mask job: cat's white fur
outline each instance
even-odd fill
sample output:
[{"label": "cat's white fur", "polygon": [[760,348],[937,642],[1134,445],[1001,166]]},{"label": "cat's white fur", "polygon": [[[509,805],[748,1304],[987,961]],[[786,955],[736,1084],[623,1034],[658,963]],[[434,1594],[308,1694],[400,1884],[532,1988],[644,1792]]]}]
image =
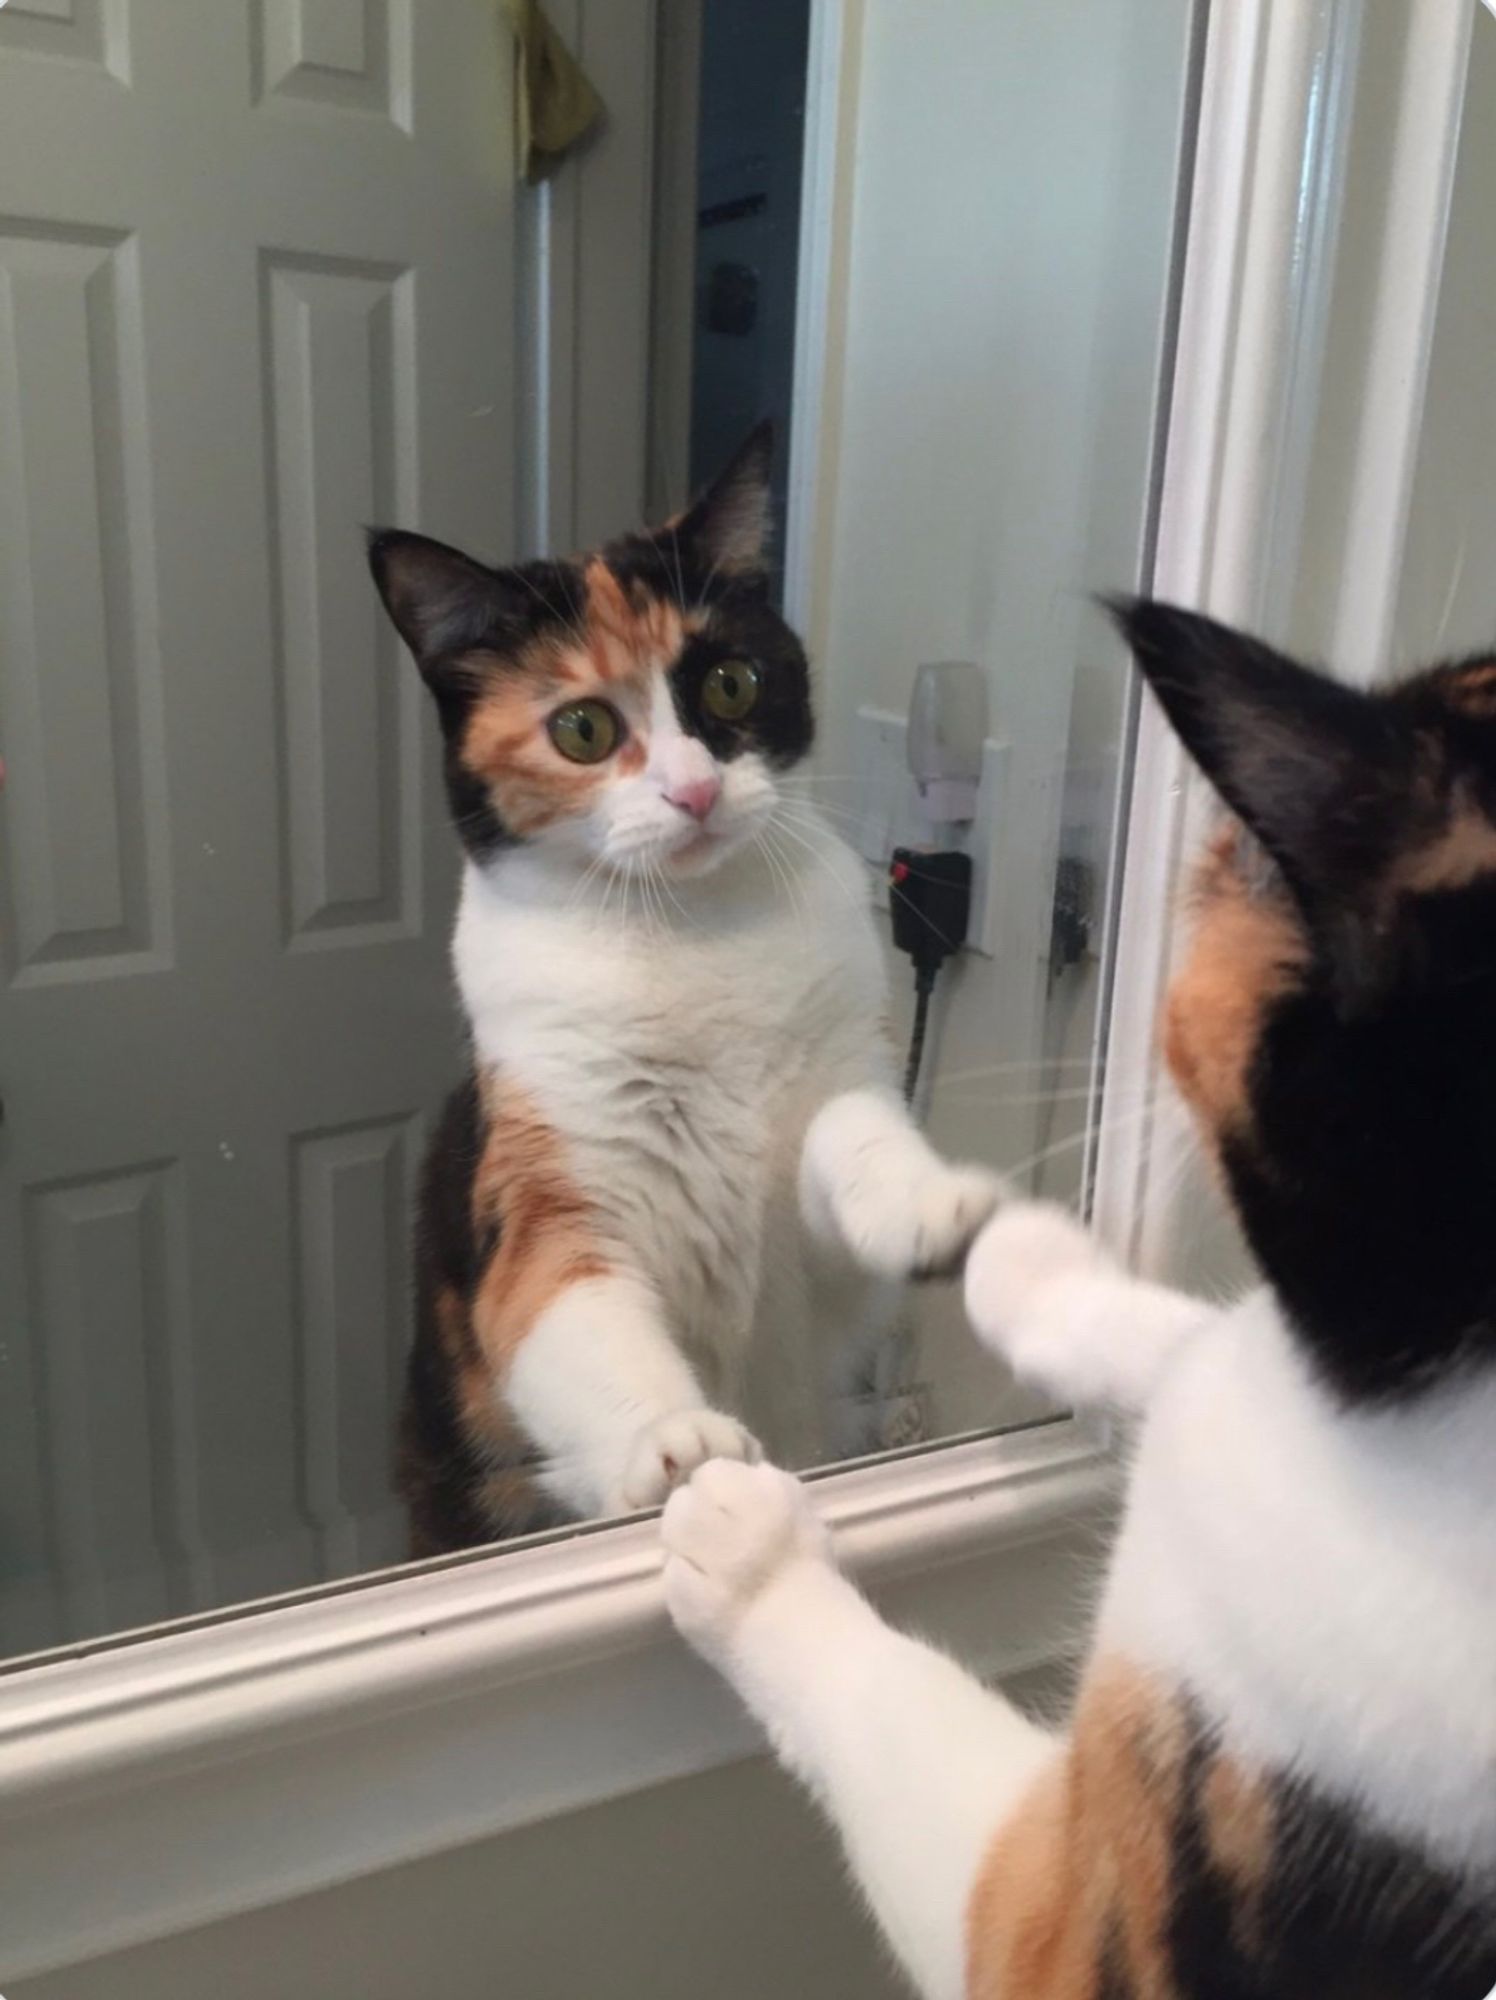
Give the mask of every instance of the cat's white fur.
[{"label": "cat's white fur", "polygon": [[[777,1456],[802,1464],[858,1442],[830,1429],[865,1347],[889,1321],[875,1280],[959,1254],[997,1198],[992,1176],[942,1164],[909,1120],[891,1087],[882,962],[863,865],[803,804],[780,832],[773,828],[774,780],[751,755],[722,766],[722,797],[709,825],[726,831],[709,872],[667,870],[683,816],[660,797],[673,765],[611,798],[603,847],[624,868],[585,876],[562,842],[521,847],[466,871],[453,955],[478,1059],[521,1090],[559,1138],[618,1274],[562,1293],[518,1346],[503,1393],[551,1460],[549,1488],[578,1511],[614,1511],[657,1503],[672,1481],[712,1455],[753,1456],[760,1435]],[[656,872],[628,878],[626,861],[649,857]]]},{"label": "cat's white fur", "polygon": [[[1060,1210],[1024,1203],[1001,1212],[979,1238],[967,1270],[967,1310],[984,1341],[1059,1400],[1131,1406],[1143,1416],[1125,1515],[1095,1643],[1197,1696],[1241,1758],[1307,1774],[1381,1827],[1472,1874],[1496,1865],[1496,1384],[1475,1379],[1410,1409],[1352,1416],[1336,1409],[1302,1363],[1267,1292],[1224,1310],[1127,1278]],[[680,1628],[727,1675],[840,1825],[856,1873],[903,1962],[932,2000],[956,2000],[964,1989],[964,1912],[985,1850],[1058,1745],[937,1654],[890,1630],[831,1565],[803,1488],[771,1466],[708,1465],[667,1506],[666,1592]]]}]

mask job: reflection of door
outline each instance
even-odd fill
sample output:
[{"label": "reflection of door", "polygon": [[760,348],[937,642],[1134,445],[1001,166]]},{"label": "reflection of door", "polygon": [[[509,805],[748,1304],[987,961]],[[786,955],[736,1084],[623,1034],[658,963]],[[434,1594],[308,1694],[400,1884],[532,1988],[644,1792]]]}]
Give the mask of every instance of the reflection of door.
[{"label": "reflection of door", "polygon": [[717,0],[702,11],[698,131],[694,358],[691,418],[691,483],[699,489],[756,421],[773,418],[779,443],[775,467],[775,521],[781,550],[791,404],[810,0]]},{"label": "reflection of door", "polygon": [[0,15],[0,667],[0,1097],[0,1652],[282,1587],[399,1552],[388,1488],[390,1430],[406,1319],[405,1203],[423,1125],[457,1061],[445,963],[451,863],[421,694],[377,621],[359,550],[360,523],[394,517],[495,552],[510,535],[511,58],[492,0],[130,0],[14,0]]}]

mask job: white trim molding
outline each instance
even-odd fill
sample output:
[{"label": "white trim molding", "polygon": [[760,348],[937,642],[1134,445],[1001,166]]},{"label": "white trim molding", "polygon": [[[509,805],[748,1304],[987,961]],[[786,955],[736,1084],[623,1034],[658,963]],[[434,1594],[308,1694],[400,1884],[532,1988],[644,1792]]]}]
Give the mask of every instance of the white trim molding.
[{"label": "white trim molding", "polygon": [[[1343,203],[1366,0],[1320,0],[1302,6],[1234,0],[1210,9],[1176,364],[1152,589],[1155,595],[1270,631],[1284,622],[1327,362],[1332,266]],[[1385,636],[1396,588],[1423,396],[1473,9],[1462,0],[1436,0],[1408,12],[1396,129],[1397,167],[1384,226],[1371,352],[1375,383],[1362,409],[1342,597],[1365,605],[1336,632],[1351,656]],[[1133,773],[1095,1196],[1097,1226],[1146,1270],[1166,1273],[1178,1263],[1180,1159],[1195,1143],[1158,1060],[1156,1025],[1174,953],[1180,874],[1212,810],[1206,785],[1192,772],[1154,702],[1144,698]]]},{"label": "white trim molding", "polygon": [[1424,0],[1409,18],[1406,55],[1386,165],[1387,200],[1380,240],[1363,400],[1350,481],[1350,508],[1333,641],[1336,670],[1364,683],[1388,667],[1393,653],[1395,615],[1402,575],[1467,83],[1475,9],[1465,0]]},{"label": "white trim molding", "polygon": [[856,115],[857,21],[849,21],[847,0],[811,0],[805,95],[805,125],[796,298],[784,575],[785,616],[797,631],[811,635],[815,620],[814,583],[827,526],[820,518],[824,466],[835,459],[835,439],[826,436],[840,414],[828,378],[833,351],[839,354],[844,330],[832,309],[838,266],[846,257],[847,212],[852,195],[845,157]]},{"label": "white trim molding", "polygon": [[[752,1754],[756,1732],[718,1682],[688,1656],[664,1621],[656,1523],[647,1519],[545,1545],[480,1556],[0,1676],[0,1979],[8,1983]],[[1060,1658],[1079,1644],[1088,1577],[1116,1498],[1116,1472],[1097,1431],[1064,1421],[848,1470],[816,1483],[843,1562],[898,1614],[998,1677]]]}]

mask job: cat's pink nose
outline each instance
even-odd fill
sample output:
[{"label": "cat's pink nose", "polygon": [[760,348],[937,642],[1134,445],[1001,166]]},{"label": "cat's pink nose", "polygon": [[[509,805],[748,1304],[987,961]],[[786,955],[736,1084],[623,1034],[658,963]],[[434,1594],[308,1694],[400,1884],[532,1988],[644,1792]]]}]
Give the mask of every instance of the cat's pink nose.
[{"label": "cat's pink nose", "polygon": [[712,776],[681,783],[667,790],[664,795],[668,802],[683,810],[700,823],[706,819],[720,795],[721,786],[719,778]]}]

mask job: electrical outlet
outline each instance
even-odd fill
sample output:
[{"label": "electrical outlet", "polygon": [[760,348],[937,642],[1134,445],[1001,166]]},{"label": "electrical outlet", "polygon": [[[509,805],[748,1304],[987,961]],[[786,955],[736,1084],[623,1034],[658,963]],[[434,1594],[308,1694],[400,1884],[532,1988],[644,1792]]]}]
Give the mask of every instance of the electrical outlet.
[{"label": "electrical outlet", "polygon": [[[858,711],[854,741],[854,767],[858,779],[856,844],[865,861],[882,873],[895,846],[930,847],[936,844],[931,827],[921,811],[917,786],[908,766],[906,717],[866,706]],[[940,841],[970,853],[973,860],[973,902],[967,948],[991,957],[998,952],[1002,922],[1001,879],[997,863],[1009,745],[989,738],[984,742],[981,779],[975,820],[968,826],[941,829]]]}]

